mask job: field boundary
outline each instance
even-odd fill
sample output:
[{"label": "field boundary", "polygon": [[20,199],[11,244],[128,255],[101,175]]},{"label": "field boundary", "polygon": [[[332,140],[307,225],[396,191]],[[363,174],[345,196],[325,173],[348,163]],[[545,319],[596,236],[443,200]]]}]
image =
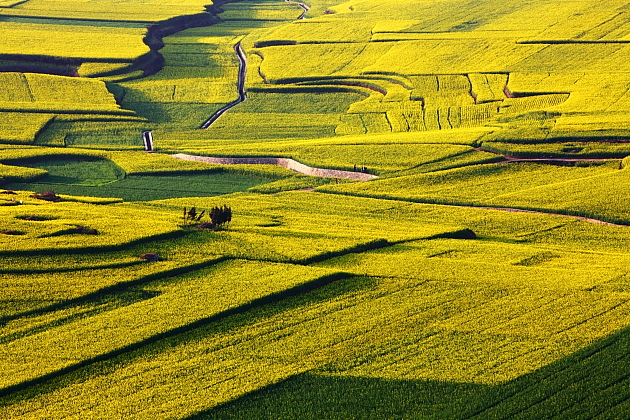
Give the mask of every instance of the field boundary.
[{"label": "field boundary", "polygon": [[354,277],[353,274],[339,271],[275,292],[252,299],[242,304],[202,318],[187,324],[176,327],[150,336],[141,340],[74,363],[59,369],[0,389],[0,397],[4,397],[32,386],[36,386],[99,362],[103,362],[150,345],[162,340],[171,338],[211,324],[231,316],[244,313],[248,311],[265,305],[279,302],[290,297],[297,296],[328,285],[334,282]]},{"label": "field boundary", "polygon": [[495,163],[535,163],[557,165],[562,165],[583,162],[601,162],[619,160],[623,158],[615,157],[600,158],[588,157],[581,158],[577,157],[573,158],[569,157],[521,157],[514,155],[509,155],[484,147],[476,147],[475,150],[481,152],[491,153],[504,158],[504,161],[494,162]]},{"label": "field boundary", "polygon": [[289,158],[263,157],[238,158],[222,157],[211,157],[191,155],[179,153],[170,156],[177,159],[224,165],[248,164],[277,165],[299,173],[312,176],[349,179],[363,181],[367,181],[378,178],[376,175],[360,172],[338,170],[318,168],[311,167]]},{"label": "field boundary", "polygon": [[453,207],[510,212],[515,213],[525,213],[550,216],[556,216],[570,218],[583,221],[590,223],[616,227],[621,227],[626,228],[630,227],[630,222],[626,224],[619,223],[615,223],[578,214],[563,213],[523,208],[480,206],[467,204],[463,204],[444,202],[438,200],[413,198],[394,197],[385,195],[375,195],[358,193],[352,192],[328,190],[316,190],[316,192],[327,194],[334,194],[366,198],[405,202],[412,203],[436,205]]},{"label": "field boundary", "polygon": [[554,213],[532,210],[523,209],[515,208],[497,207],[473,206],[456,206],[461,207],[481,209],[500,211],[510,212],[517,213],[524,213],[559,216],[568,217],[591,223],[609,226],[622,227],[628,227],[628,225],[617,224],[601,220],[583,216],[582,216]]}]

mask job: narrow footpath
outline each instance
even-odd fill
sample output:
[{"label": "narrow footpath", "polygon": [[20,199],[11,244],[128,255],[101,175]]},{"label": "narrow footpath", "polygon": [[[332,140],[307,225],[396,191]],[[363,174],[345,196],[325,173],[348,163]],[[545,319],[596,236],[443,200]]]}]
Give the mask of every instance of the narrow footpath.
[{"label": "narrow footpath", "polygon": [[[239,63],[239,68],[237,84],[238,99],[226,105],[213,114],[210,118],[203,123],[200,128],[205,129],[209,128],[219,117],[229,110],[233,108],[247,99],[245,87],[245,83],[247,68],[247,61],[246,56],[240,42],[238,42],[234,47]],[[303,9],[302,14],[296,19],[300,20],[305,19],[306,14],[310,9],[308,5],[297,1],[289,0],[285,0],[285,2],[296,4]]]},{"label": "narrow footpath", "polygon": [[200,129],[207,129],[222,115],[229,110],[246,100],[245,82],[247,67],[247,62],[245,54],[240,42],[238,42],[234,47],[239,63],[239,68],[237,84],[238,99],[226,105],[220,109],[201,125]]},{"label": "narrow footpath", "polygon": [[296,4],[303,9],[303,11],[301,15],[296,19],[300,20],[305,19],[306,12],[307,13],[310,9],[311,8],[307,5],[303,3],[297,1],[289,0],[285,0],[285,2],[290,3]]}]

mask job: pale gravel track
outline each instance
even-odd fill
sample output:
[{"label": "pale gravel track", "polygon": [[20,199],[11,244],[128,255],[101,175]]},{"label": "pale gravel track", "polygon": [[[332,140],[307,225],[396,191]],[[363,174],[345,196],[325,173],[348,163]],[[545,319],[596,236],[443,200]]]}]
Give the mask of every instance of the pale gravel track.
[{"label": "pale gravel track", "polygon": [[[239,164],[255,164],[278,165],[299,173],[312,176],[351,179],[361,181],[367,181],[379,178],[374,175],[358,172],[326,169],[310,167],[292,159],[286,158],[261,157],[249,158],[213,157],[198,156],[178,153],[170,156],[177,159],[202,162],[212,164],[232,165]],[[630,227],[626,225],[613,223],[589,217],[549,212],[505,207],[475,206],[466,205],[448,204],[445,203],[441,205],[465,208],[508,212],[515,213],[523,213],[553,216],[559,216],[601,225],[617,227]],[[305,189],[302,191],[313,191],[313,189]]]},{"label": "pale gravel track", "polygon": [[368,181],[377,178],[377,176],[365,173],[330,169],[316,168],[308,166],[289,158],[259,157],[241,158],[219,157],[211,157],[191,155],[179,153],[170,156],[174,158],[191,161],[205,162],[205,163],[226,165],[245,164],[277,165],[302,174],[313,176],[335,178],[350,179],[362,181]]}]

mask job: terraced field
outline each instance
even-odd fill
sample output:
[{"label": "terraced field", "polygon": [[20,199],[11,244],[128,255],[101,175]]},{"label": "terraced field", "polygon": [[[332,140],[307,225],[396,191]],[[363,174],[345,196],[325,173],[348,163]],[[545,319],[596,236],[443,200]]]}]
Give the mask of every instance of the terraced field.
[{"label": "terraced field", "polygon": [[629,1],[310,0],[304,3],[273,0],[201,2],[0,0],[0,259],[0,419],[592,419],[627,419],[629,407],[630,247],[630,130]]}]

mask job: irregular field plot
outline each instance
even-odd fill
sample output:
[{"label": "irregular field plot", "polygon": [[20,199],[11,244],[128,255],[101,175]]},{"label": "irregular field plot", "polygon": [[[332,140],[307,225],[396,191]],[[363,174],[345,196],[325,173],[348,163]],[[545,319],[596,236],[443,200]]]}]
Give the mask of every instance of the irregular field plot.
[{"label": "irregular field plot", "polygon": [[[163,38],[164,46],[152,55],[143,40],[148,22],[204,12],[204,4],[191,0],[179,4],[82,2],[34,0],[19,4],[0,0],[1,67],[17,71],[0,75],[0,181],[4,188],[65,191],[59,204],[37,200],[27,191],[0,191],[0,366],[0,418],[236,418],[313,419],[626,418],[628,413],[629,227],[591,223],[568,216],[585,216],[628,225],[628,147],[630,6],[627,1],[440,1],[325,0],[315,2],[303,20],[295,3],[259,1],[224,4],[220,24],[184,30]],[[312,166],[353,171],[364,166],[379,179],[360,183],[300,176],[277,167],[208,165],[172,159],[166,152],[206,155],[290,157]],[[221,230],[196,229],[182,219],[182,208],[204,211],[226,205],[233,209],[233,220]],[[223,115],[207,131],[197,128],[215,112],[238,97],[235,43],[240,42],[247,56],[246,100]],[[140,153],[145,130],[153,130],[157,154]],[[23,66],[30,61],[30,70],[82,75],[73,78],[28,73]],[[492,207],[548,212],[552,215],[498,211]],[[617,158],[606,162],[562,161],[568,158]],[[506,163],[504,155],[543,161]],[[157,263],[139,258],[155,252]]]},{"label": "irregular field plot", "polygon": [[474,166],[453,169],[432,173],[412,175],[396,178],[379,180],[366,184],[323,186],[322,190],[347,194],[423,202],[494,207],[510,207],[599,218],[604,220],[626,224],[630,222],[625,204],[628,198],[626,187],[628,175],[625,170],[620,170],[618,160],[605,164],[598,164],[582,167],[560,167],[522,163]]},{"label": "irregular field plot", "polygon": [[[253,262],[232,262],[177,279],[172,279],[161,286],[154,285],[149,292],[147,299],[133,304],[94,315],[85,320],[78,320],[69,325],[50,329],[44,332],[13,341],[3,348],[4,360],[2,387],[7,387],[58,370],[62,368],[115,350],[196,321],[213,316],[258,298],[309,282],[330,273],[325,270],[308,269],[300,266],[277,265]],[[25,350],[30,347],[29,356],[30,363],[24,358]],[[50,357],[50,350],[57,347],[55,359]],[[77,327],[83,332],[79,337],[76,333]],[[75,351],[79,348],[84,349],[80,354]],[[159,318],[161,323],[154,322]]]}]

